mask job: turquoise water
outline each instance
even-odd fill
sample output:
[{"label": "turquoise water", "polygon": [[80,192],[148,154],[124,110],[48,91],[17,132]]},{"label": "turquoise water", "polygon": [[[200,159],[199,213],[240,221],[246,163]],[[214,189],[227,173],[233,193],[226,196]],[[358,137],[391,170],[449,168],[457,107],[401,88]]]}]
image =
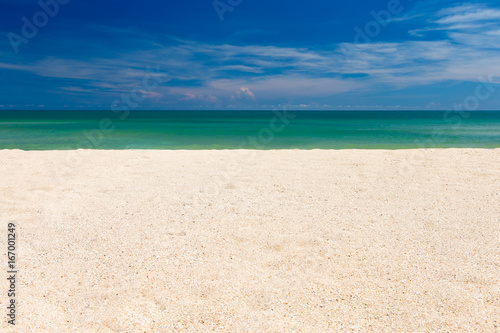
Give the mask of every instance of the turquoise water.
[{"label": "turquoise water", "polygon": [[[458,148],[462,147],[479,148],[500,148],[500,112],[469,112],[467,119],[458,113],[433,112],[359,111],[309,111],[278,113],[267,111],[135,111],[127,115],[110,111],[0,111],[0,149],[47,150],[58,150],[84,148],[101,149],[235,149],[239,148],[258,149],[353,149]],[[108,126],[112,126],[113,130],[107,130]]]}]

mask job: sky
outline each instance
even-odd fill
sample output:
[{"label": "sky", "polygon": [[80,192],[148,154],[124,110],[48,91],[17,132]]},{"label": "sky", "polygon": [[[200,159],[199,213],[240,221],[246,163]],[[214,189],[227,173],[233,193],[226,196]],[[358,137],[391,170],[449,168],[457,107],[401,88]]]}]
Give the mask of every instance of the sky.
[{"label": "sky", "polygon": [[496,110],[500,109],[500,3],[496,0],[477,1],[357,0],[344,1],[322,0],[305,1],[221,0],[145,1],[107,0],[0,0],[0,109],[69,110],[119,109],[208,110],[269,110],[282,107],[295,110]]}]

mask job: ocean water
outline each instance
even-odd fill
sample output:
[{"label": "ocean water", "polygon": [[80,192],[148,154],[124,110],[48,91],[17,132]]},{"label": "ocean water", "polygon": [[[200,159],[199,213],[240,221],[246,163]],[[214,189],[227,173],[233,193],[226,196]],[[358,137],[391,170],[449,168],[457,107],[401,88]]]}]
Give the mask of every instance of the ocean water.
[{"label": "ocean water", "polygon": [[133,111],[127,115],[110,111],[0,111],[0,149],[44,150],[91,149],[311,149],[397,149],[424,148],[500,148],[500,111],[476,111],[463,114],[440,111],[381,111],[286,111],[175,111]]}]

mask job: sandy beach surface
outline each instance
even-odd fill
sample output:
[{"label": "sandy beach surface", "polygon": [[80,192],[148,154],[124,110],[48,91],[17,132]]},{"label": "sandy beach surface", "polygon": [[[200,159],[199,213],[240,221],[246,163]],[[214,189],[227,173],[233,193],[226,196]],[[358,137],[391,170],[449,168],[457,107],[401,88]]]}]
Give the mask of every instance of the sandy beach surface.
[{"label": "sandy beach surface", "polygon": [[[500,150],[449,149],[445,150],[237,151],[61,151],[27,152],[15,150],[0,151],[0,203],[4,275],[0,283],[3,314],[0,332],[435,332],[500,332]],[[7,222],[15,222],[18,232],[17,326],[7,325]]]}]

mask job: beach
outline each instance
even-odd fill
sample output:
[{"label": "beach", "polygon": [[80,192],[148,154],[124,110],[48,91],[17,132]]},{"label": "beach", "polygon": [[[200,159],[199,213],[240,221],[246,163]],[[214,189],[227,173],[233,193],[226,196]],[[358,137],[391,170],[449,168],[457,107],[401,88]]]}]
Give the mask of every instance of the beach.
[{"label": "beach", "polygon": [[[0,330],[4,332],[456,332],[500,332],[500,149],[410,149],[396,150],[156,150],[0,151],[0,208],[2,219],[2,247],[6,248],[7,223],[15,223],[18,233],[18,310],[15,330],[3,319]],[[1,278],[2,305],[6,304],[7,279]]]}]

